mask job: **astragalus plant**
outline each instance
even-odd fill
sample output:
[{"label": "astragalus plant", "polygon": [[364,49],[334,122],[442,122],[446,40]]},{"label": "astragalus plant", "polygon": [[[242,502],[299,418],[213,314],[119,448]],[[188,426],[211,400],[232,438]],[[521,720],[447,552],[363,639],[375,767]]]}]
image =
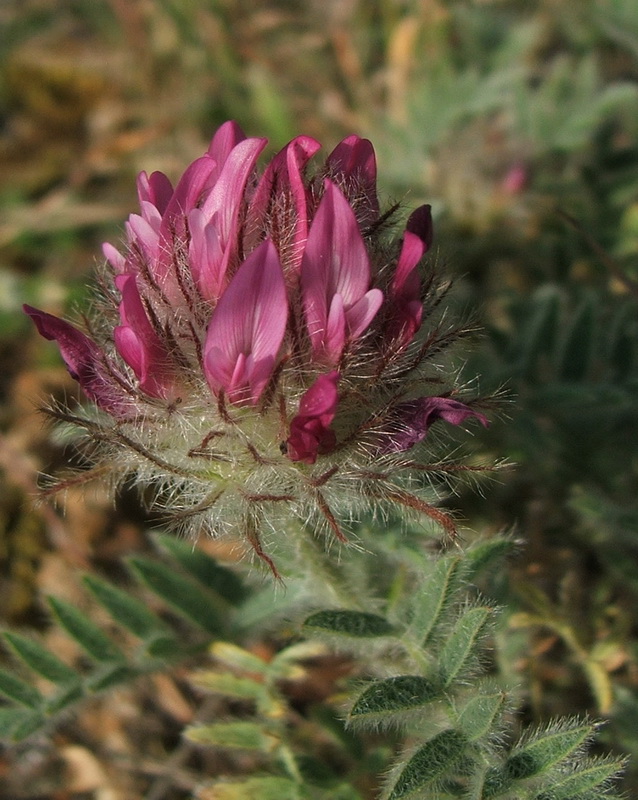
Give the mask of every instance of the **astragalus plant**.
[{"label": "astragalus plant", "polygon": [[[218,670],[198,675],[202,689],[254,705],[249,719],[204,722],[187,732],[197,743],[261,753],[252,776],[217,777],[213,787],[203,784],[199,797],[359,798],[372,796],[374,782],[361,780],[361,765],[331,783],[303,774],[301,749],[281,686],[296,663],[328,646],[349,653],[361,681],[340,712],[365,747],[369,729],[388,731],[396,755],[385,749],[385,779],[376,782],[385,798],[524,798],[570,800],[614,796],[610,781],[619,764],[582,755],[594,729],[587,721],[569,719],[510,738],[512,700],[495,674],[486,677],[486,655],[496,611],[471,586],[479,570],[508,548],[500,539],[461,550],[453,517],[437,505],[437,492],[456,477],[482,468],[459,457],[458,440],[446,445],[444,432],[463,426],[487,426],[492,403],[459,386],[447,349],[472,331],[450,319],[446,285],[427,256],[433,239],[430,206],[417,207],[402,224],[398,206],[382,207],[377,196],[375,154],[370,142],[353,135],[343,140],[324,160],[316,158],[320,143],[300,135],[258,169],[267,140],[248,137],[231,121],[217,131],[206,153],[189,166],[175,186],[162,173],[138,176],[140,213],[129,216],[123,247],[104,244],[105,260],[93,306],[77,326],[32,306],[25,309],[45,338],[56,341],[66,365],[91,404],[50,408],[53,415],[80,428],[96,474],[139,485],[149,506],[182,534],[233,538],[283,583],[304,586],[302,631],[320,650],[292,643],[267,664],[231,644],[215,643]],[[138,557],[130,560],[141,581],[212,636],[241,637],[242,601],[214,581],[222,575],[178,548],[180,563],[198,579],[196,587]],[[90,579],[87,587],[118,623],[143,640],[148,655],[168,654],[177,640],[126,593]],[[121,651],[113,651],[82,613],[54,602],[53,613],[88,655],[111,664],[111,683],[125,674]],[[23,638],[9,635],[8,644],[32,669],[64,687],[74,674]],[[3,673],[0,689],[15,702],[30,701],[30,726],[66,704],[31,692]],[[402,516],[422,520],[442,533],[438,549],[431,536],[397,535],[393,520]],[[331,584],[313,607],[312,584]],[[207,591],[220,601],[206,612]],[[220,602],[229,619],[217,624]]]}]

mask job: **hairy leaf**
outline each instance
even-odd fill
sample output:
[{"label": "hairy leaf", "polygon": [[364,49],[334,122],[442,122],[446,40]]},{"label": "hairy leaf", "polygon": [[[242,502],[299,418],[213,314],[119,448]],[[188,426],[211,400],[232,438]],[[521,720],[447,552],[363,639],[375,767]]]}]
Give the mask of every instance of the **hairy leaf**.
[{"label": "hairy leaf", "polygon": [[476,694],[463,707],[458,717],[457,725],[472,742],[490,734],[494,729],[498,718],[502,711],[507,696],[502,692],[497,691],[488,693],[481,692]]},{"label": "hairy leaf", "polygon": [[356,700],[349,713],[348,722],[353,723],[368,720],[380,720],[390,718],[400,718],[402,713],[421,709],[442,696],[436,686],[426,679],[417,675],[394,677],[374,683],[363,691]]},{"label": "hairy leaf", "polygon": [[441,732],[427,742],[412,756],[399,775],[388,796],[387,800],[400,800],[427,796],[423,793],[429,789],[428,797],[435,797],[436,786],[458,762],[466,750],[467,742],[464,736],[457,731],[449,729]]},{"label": "hairy leaf", "polygon": [[448,686],[466,670],[472,667],[476,659],[479,643],[493,615],[492,609],[484,607],[469,608],[456,622],[449,637],[442,648],[439,659],[439,669],[442,682]]},{"label": "hairy leaf", "polygon": [[572,755],[591,737],[594,729],[592,725],[581,721],[559,722],[547,730],[536,732],[527,743],[519,747],[510,755],[505,764],[505,772],[514,780],[521,780],[542,774],[555,765]]},{"label": "hairy leaf", "polygon": [[371,613],[348,610],[325,610],[313,614],[305,620],[304,626],[306,630],[315,632],[319,631],[336,635],[342,637],[358,639],[363,638],[373,638],[391,635],[394,630],[391,624],[383,617]]},{"label": "hairy leaf", "polygon": [[455,597],[461,588],[465,572],[462,556],[443,556],[438,560],[431,574],[424,581],[423,587],[417,594],[413,602],[414,613],[411,622],[411,628],[425,646],[436,633],[439,625],[447,619],[447,613]]}]

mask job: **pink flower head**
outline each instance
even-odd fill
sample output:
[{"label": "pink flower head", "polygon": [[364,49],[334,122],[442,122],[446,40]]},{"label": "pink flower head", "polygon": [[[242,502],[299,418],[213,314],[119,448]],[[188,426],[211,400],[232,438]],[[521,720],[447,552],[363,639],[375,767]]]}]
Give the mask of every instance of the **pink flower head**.
[{"label": "pink flower head", "polygon": [[134,475],[181,525],[218,534],[241,525],[255,552],[276,570],[258,539],[262,522],[278,530],[285,506],[305,524],[312,518],[343,541],[338,514],[351,519],[363,508],[399,503],[429,513],[415,472],[420,466],[402,454],[424,440],[436,419],[457,425],[472,417],[487,425],[486,417],[451,397],[416,397],[419,386],[449,380],[439,357],[454,336],[434,318],[441,296],[432,277],[422,283],[419,273],[433,237],[429,205],[414,210],[394,245],[388,231],[393,211],[381,213],[376,187],[377,167],[372,143],[355,135],[346,137],[323,161],[313,164],[321,145],[307,136],[295,137],[260,170],[258,162],[267,140],[246,136],[236,123],[229,122],[219,128],[206,152],[190,164],[174,185],[163,173],[139,174],[137,185],[140,210],[127,219],[124,248],[105,243],[100,316],[84,331],[37,308],[25,307],[43,337],[56,341],[67,369],[98,408],[98,414],[64,413],[95,438],[98,457],[122,479]]},{"label": "pink flower head", "polygon": [[314,464],[318,455],[330,452],[336,444],[336,437],[330,426],[337,412],[338,397],[337,386],[340,375],[336,370],[319,377],[303,395],[300,402],[298,414],[292,419],[290,426],[290,435],[286,443],[288,456],[293,461],[299,461],[309,464]]}]

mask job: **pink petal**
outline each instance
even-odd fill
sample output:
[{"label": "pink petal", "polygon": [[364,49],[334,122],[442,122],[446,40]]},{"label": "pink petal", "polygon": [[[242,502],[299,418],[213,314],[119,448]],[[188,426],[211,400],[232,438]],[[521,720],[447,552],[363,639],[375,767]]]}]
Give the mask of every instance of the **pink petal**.
[{"label": "pink petal", "polygon": [[243,405],[257,403],[273,372],[286,329],[288,310],[287,296],[283,275],[276,250],[270,241],[265,241],[251,253],[233,277],[214,310],[204,346],[204,371],[208,382],[215,395],[223,390],[231,402]]},{"label": "pink petal", "polygon": [[376,288],[370,290],[347,310],[345,315],[348,329],[348,334],[351,339],[357,339],[368,327],[383,303],[384,297],[382,291]]},{"label": "pink petal", "polygon": [[379,217],[379,205],[376,189],[377,175],[376,158],[372,143],[355,135],[351,135],[338,144],[325,161],[330,174],[339,182],[340,175],[345,178],[346,192],[357,198],[357,217],[361,225],[368,225]]},{"label": "pink petal", "polygon": [[224,258],[224,252],[214,218],[209,223],[201,209],[197,208],[188,213],[188,224],[190,233],[189,256],[189,263],[194,280],[203,298],[214,301],[218,299],[225,285],[225,275],[228,262],[228,258]]},{"label": "pink petal", "polygon": [[236,122],[232,121],[227,121],[218,128],[209,146],[207,153],[216,163],[220,172],[223,167],[230,153],[235,146],[246,139],[244,132]]},{"label": "pink petal", "polygon": [[401,250],[390,289],[390,304],[392,313],[386,333],[389,338],[400,337],[400,345],[406,345],[411,341],[419,328],[422,320],[421,284],[417,265],[432,243],[432,231],[431,207],[425,204],[414,211],[408,220]]},{"label": "pink petal", "polygon": [[216,169],[215,161],[206,154],[189,165],[177,185],[163,216],[159,234],[157,257],[149,266],[153,278],[162,289],[170,301],[179,302],[183,299],[176,273],[175,259],[177,250],[185,248],[187,241],[187,231],[186,218],[189,211],[198,206],[213,182]]},{"label": "pink petal", "polygon": [[[369,294],[370,274],[369,258],[354,214],[347,200],[333,182],[326,180],[324,193],[310,228],[301,266],[301,291],[306,322],[314,358],[336,364],[342,353],[347,339],[357,338],[370,323],[381,303],[383,297],[378,289]],[[345,320],[343,339],[338,333],[339,313],[333,302],[338,294]]]},{"label": "pink petal", "polygon": [[78,382],[86,395],[104,409],[115,414],[122,410],[123,403],[117,398],[114,389],[114,384],[105,365],[104,355],[96,344],[83,333],[65,321],[31,306],[24,305],[23,309],[32,319],[41,335],[48,340],[56,341],[63,359],[72,378]]},{"label": "pink petal", "polygon": [[277,236],[276,244],[279,248],[281,257],[291,272],[298,273],[308,229],[307,191],[303,179],[303,170],[308,161],[320,148],[320,143],[309,137],[301,136],[294,139],[273,157],[266,169],[255,191],[249,207],[248,217],[255,236],[268,229],[267,223],[274,215],[280,230],[270,230],[270,236]]},{"label": "pink petal", "polygon": [[403,452],[425,439],[432,424],[440,419],[454,425],[460,425],[468,418],[473,417],[479,420],[485,428],[489,425],[488,419],[482,414],[461,402],[450,398],[438,397],[423,397],[418,399],[407,401],[396,406],[394,410],[389,432],[383,435],[380,440],[380,451],[384,453]]},{"label": "pink petal", "polygon": [[340,373],[334,371],[319,377],[301,398],[298,414],[291,420],[290,435],[286,443],[288,457],[293,461],[299,461],[310,464],[315,463],[318,454],[325,454],[334,448],[336,441],[335,434],[329,428],[336,414],[338,399],[337,385]]},{"label": "pink petal", "polygon": [[114,339],[117,349],[122,358],[134,371],[139,381],[139,388],[146,393],[155,397],[166,397],[170,392],[172,383],[167,374],[167,355],[163,346],[149,320],[138,291],[135,276],[130,273],[116,276],[115,283],[122,296],[119,308],[122,325],[115,328]]},{"label": "pink petal", "polygon": [[171,183],[167,176],[160,172],[154,172],[149,176],[143,171],[138,175],[137,182],[137,187],[139,202],[142,207],[145,203],[149,203],[156,208],[160,215],[163,215],[173,194],[173,188]]},{"label": "pink petal", "polygon": [[126,267],[126,259],[114,246],[107,242],[102,244],[102,251],[104,256],[116,273],[123,272]]}]

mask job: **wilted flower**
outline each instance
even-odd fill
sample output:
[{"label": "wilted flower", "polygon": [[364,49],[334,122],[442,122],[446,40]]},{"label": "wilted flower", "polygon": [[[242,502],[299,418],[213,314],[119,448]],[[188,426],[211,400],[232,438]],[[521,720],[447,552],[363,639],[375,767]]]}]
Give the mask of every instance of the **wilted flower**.
[{"label": "wilted flower", "polygon": [[423,259],[432,242],[430,206],[415,209],[397,241],[387,232],[396,207],[381,214],[376,191],[376,162],[371,142],[353,135],[342,141],[314,173],[307,166],[321,145],[307,137],[297,137],[272,159],[260,176],[255,166],[267,140],[247,137],[231,121],[219,128],[206,154],[192,163],[174,188],[162,172],[137,178],[141,213],[131,215],[126,226],[127,241],[123,252],[105,243],[106,264],[98,310],[81,330],[41,310],[25,307],[42,336],[56,341],[67,367],[97,409],[74,412],[57,408],[56,415],[84,427],[100,466],[152,488],[154,501],[175,521],[195,532],[242,532],[260,557],[276,572],[259,536],[291,513],[304,522],[325,523],[332,534],[344,540],[340,525],[367,508],[400,505],[425,513],[452,531],[453,522],[424,499],[426,486],[419,473],[445,472],[445,462],[427,463],[414,453],[437,419],[457,426],[472,417],[486,425],[486,417],[453,395],[430,361],[464,331],[435,322],[435,312],[445,294],[430,270],[422,277]]}]

